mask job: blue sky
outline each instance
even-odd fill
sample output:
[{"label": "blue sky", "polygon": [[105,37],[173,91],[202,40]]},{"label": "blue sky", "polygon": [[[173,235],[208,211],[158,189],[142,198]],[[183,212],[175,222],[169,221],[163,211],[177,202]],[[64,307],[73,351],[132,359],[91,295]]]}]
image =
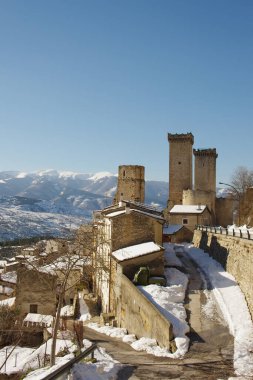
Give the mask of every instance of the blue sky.
[{"label": "blue sky", "polygon": [[217,162],[217,181],[229,181],[235,168],[242,165],[252,168],[253,127],[253,0],[70,0],[0,0],[0,129],[1,133],[0,170],[15,170],[31,171],[49,168],[82,172],[110,171],[115,173],[120,164],[140,164],[146,166],[146,179],[168,180],[168,149],[167,133],[179,133],[192,132],[195,137],[195,148],[216,148],[219,155]]}]

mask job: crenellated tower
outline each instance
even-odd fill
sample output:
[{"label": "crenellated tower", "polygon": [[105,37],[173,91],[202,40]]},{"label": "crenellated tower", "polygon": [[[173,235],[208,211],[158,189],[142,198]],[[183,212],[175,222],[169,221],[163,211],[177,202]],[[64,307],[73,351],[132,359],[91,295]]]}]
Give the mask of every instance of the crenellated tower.
[{"label": "crenellated tower", "polygon": [[216,193],[216,160],[218,156],[215,148],[213,149],[194,149],[193,151],[195,158],[195,181],[194,179],[195,187],[194,185],[195,190],[212,191]]},{"label": "crenellated tower", "polygon": [[182,198],[183,190],[192,189],[192,147],[194,143],[194,137],[192,133],[180,134],[172,134],[168,133],[169,149],[169,191],[168,210],[170,210],[174,205],[178,205],[182,204]]}]

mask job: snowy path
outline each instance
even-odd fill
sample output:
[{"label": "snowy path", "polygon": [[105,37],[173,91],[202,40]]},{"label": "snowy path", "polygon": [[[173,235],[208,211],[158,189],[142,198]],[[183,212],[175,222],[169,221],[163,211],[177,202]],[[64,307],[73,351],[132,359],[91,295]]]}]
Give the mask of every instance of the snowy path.
[{"label": "snowy path", "polygon": [[202,271],[208,279],[211,291],[217,301],[225,319],[226,319],[230,331],[234,338],[234,351],[233,355],[235,372],[239,376],[244,379],[252,379],[253,375],[253,325],[244,296],[233,276],[226,272],[221,265],[210,257],[200,249],[188,244],[184,248],[192,259],[198,264]]},{"label": "snowy path", "polygon": [[[189,273],[189,283],[187,304],[190,324],[191,328],[190,336],[191,340],[190,350],[183,359],[179,360],[157,357],[133,350],[130,345],[124,343],[114,338],[109,337],[89,329],[85,326],[85,335],[88,339],[98,341],[99,346],[103,347],[111,356],[125,366],[118,374],[118,379],[122,380],[127,379],[133,380],[142,379],[155,379],[153,378],[166,379],[172,378],[181,379],[202,379],[215,380],[219,379],[226,380],[234,374],[233,363],[233,338],[216,310],[216,306],[208,290],[204,289],[206,284],[196,266],[185,252],[183,248],[179,248],[178,256],[183,263],[182,267]],[[177,261],[176,265],[179,266]]]}]

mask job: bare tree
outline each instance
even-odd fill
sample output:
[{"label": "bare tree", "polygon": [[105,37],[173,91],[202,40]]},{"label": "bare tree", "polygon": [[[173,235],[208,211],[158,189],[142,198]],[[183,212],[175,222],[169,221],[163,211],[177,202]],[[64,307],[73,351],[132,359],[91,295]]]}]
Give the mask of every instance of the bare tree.
[{"label": "bare tree", "polygon": [[[55,365],[55,356],[57,333],[60,327],[61,311],[62,307],[66,305],[71,305],[76,294],[80,284],[89,289],[92,276],[92,259],[94,248],[93,225],[86,225],[81,227],[74,240],[68,241],[61,239],[56,240],[48,254],[39,259],[37,257],[31,261],[24,258],[23,272],[25,270],[27,277],[37,272],[37,277],[42,285],[44,281],[49,287],[49,291],[51,289],[49,285],[53,286],[52,291],[56,299],[56,312],[54,316],[54,321],[52,335],[52,346],[50,358],[50,365]],[[38,253],[41,254],[44,248],[42,243]],[[40,298],[37,303],[34,299],[34,304],[40,304]],[[50,285],[48,279],[52,277]],[[58,250],[56,247],[58,242]],[[50,296],[53,302],[53,297]]]},{"label": "bare tree", "polygon": [[[239,192],[240,195],[246,194],[245,193],[248,188],[253,186],[253,170],[251,170],[243,166],[239,166],[235,171],[231,178],[231,182],[232,186],[237,190],[233,190],[231,191],[235,193],[236,196]],[[236,195],[236,191],[238,192]]]}]

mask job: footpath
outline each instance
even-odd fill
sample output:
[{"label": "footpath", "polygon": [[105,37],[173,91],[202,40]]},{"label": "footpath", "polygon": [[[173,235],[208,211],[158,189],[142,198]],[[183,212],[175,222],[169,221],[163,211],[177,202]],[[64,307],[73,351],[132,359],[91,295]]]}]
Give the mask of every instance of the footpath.
[{"label": "footpath", "polygon": [[142,352],[135,351],[131,346],[115,338],[110,337],[92,330],[85,326],[84,329],[84,336],[91,341],[94,341],[116,360],[123,365],[122,369],[118,372],[118,379],[123,380],[128,379],[132,380],[145,379],[170,379],[181,380],[196,379],[215,380],[219,379],[224,380],[234,376],[233,362],[234,340],[230,334],[226,325],[214,301],[211,297],[207,282],[203,279],[197,266],[186,253],[183,248],[178,248],[177,255],[182,262],[184,270],[189,276],[189,282],[185,302],[190,328],[189,336],[190,340],[189,352],[185,355],[184,359],[178,360],[158,357]]}]

